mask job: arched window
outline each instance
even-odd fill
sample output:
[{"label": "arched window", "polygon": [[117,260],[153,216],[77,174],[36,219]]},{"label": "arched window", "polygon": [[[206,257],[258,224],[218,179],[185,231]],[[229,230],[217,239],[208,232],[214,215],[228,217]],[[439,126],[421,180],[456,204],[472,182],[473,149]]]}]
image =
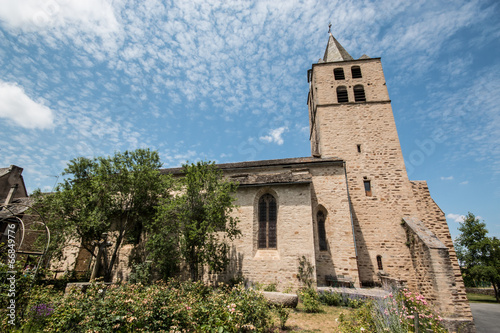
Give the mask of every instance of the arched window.
[{"label": "arched window", "polygon": [[344,80],[345,78],[344,72],[343,68],[335,68],[334,70],[334,74],[335,80]]},{"label": "arched window", "polygon": [[361,70],[359,66],[352,66],[351,69],[352,78],[354,79],[357,78],[362,78]]},{"label": "arched window", "polygon": [[348,99],[348,95],[347,88],[344,86],[341,86],[337,87],[337,99],[338,103],[345,103],[349,101]]},{"label": "arched window", "polygon": [[325,216],[324,212],[320,210],[317,214],[318,237],[319,241],[319,245],[320,251],[326,251],[327,249],[326,233],[325,226]]},{"label": "arched window", "polygon": [[379,270],[383,270],[382,257],[381,255],[377,255],[377,262],[378,268]]},{"label": "arched window", "polygon": [[260,197],[258,207],[258,217],[259,221],[258,240],[258,248],[264,249],[267,248],[277,248],[277,230],[276,226],[277,218],[277,210],[276,201],[274,197],[270,194],[265,194]]},{"label": "arched window", "polygon": [[357,85],[352,89],[354,89],[354,93],[355,101],[358,102],[362,102],[366,101],[365,93],[364,88],[362,85]]}]

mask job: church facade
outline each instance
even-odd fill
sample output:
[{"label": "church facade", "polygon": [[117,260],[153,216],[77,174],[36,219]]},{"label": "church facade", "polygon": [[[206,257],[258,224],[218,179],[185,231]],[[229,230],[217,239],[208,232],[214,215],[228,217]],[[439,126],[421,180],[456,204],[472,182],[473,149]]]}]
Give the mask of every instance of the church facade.
[{"label": "church facade", "polygon": [[[318,286],[347,281],[358,288],[385,285],[405,285],[411,290],[422,294],[439,309],[443,317],[457,318],[469,323],[472,319],[456,255],[444,213],[431,197],[425,181],[409,181],[405,166],[380,58],[371,58],[365,55],[355,60],[330,33],[324,57],[308,71],[309,92],[308,103],[310,127],[311,157],[222,164],[218,165],[227,177],[240,184],[237,194],[237,212],[243,236],[233,242],[232,268],[250,282],[275,283],[282,287],[297,284],[298,264],[300,258],[305,257],[314,267],[314,277]],[[172,169],[164,171],[177,173]]]}]

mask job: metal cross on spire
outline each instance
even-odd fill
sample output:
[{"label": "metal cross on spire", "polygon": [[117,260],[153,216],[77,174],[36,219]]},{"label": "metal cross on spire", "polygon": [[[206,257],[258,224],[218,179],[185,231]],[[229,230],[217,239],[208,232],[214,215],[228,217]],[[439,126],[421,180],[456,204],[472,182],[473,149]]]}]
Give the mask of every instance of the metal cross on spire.
[{"label": "metal cross on spire", "polygon": [[331,33],[331,29],[332,25],[330,21],[329,26],[329,31],[327,32]]}]

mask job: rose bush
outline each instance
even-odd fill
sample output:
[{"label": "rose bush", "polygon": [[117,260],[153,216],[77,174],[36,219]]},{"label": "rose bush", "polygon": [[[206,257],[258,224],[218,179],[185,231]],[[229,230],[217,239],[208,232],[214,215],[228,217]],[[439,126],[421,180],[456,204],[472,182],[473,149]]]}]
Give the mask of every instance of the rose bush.
[{"label": "rose bush", "polygon": [[200,283],[171,281],[167,283],[162,282],[147,286],[140,284],[126,284],[105,286],[99,283],[91,284],[84,293],[76,289],[63,296],[60,292],[49,297],[48,291],[36,290],[36,295],[30,300],[31,315],[26,317],[23,326],[27,331],[62,332],[129,332],[133,331],[152,332],[237,332],[248,331],[263,332],[273,328],[272,310],[260,293],[245,289],[241,284],[233,287],[225,286],[214,288]]}]

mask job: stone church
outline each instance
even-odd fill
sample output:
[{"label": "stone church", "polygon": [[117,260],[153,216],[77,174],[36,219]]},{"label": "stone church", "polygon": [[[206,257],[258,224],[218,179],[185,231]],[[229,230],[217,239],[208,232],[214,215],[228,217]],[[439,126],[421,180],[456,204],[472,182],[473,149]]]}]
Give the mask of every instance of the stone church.
[{"label": "stone church", "polygon": [[[318,286],[343,285],[361,288],[392,285],[405,285],[411,290],[422,294],[439,309],[443,317],[452,318],[456,325],[470,323],[472,319],[456,255],[444,213],[431,197],[426,181],[409,181],[405,166],[380,58],[371,58],[365,55],[355,60],[330,33],[324,56],[306,72],[309,84],[308,105],[310,131],[311,157],[219,164],[226,177],[240,184],[236,195],[237,215],[242,236],[233,243],[232,258],[229,273],[240,274],[250,283],[277,284],[280,289],[298,285],[299,259],[305,257],[314,267],[313,275]],[[120,258],[115,269],[115,279],[125,279],[129,271],[127,254],[132,250],[131,245],[124,245],[120,251]],[[181,168],[161,170],[165,173],[181,175]],[[76,251],[70,261],[79,263],[79,255]]]},{"label": "stone church", "polygon": [[[307,72],[309,85],[308,104],[310,128],[311,157],[306,157],[223,164],[218,165],[227,177],[240,183],[237,195],[237,214],[243,235],[234,242],[233,266],[249,281],[259,283],[297,284],[298,262],[304,256],[314,267],[314,274],[318,286],[350,282],[357,288],[403,284],[413,291],[420,292],[438,308],[444,317],[470,322],[472,318],[454,248],[444,213],[431,197],[426,181],[409,181],[405,166],[380,58],[371,58],[365,55],[355,60],[330,33],[324,57]],[[165,173],[179,173],[181,169],[166,169]]]}]

